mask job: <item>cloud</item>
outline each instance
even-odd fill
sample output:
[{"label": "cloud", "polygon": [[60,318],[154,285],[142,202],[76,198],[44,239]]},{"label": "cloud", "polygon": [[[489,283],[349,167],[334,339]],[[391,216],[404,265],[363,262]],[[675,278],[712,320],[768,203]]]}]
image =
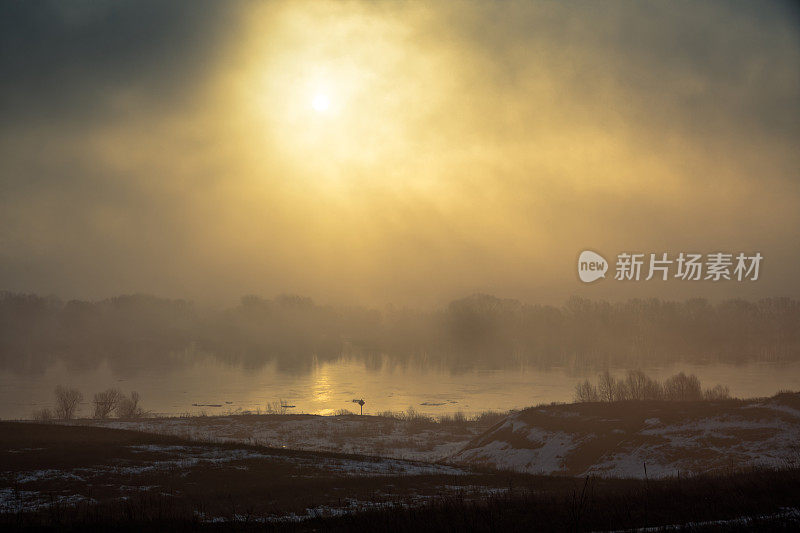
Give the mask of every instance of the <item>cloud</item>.
[{"label": "cloud", "polygon": [[119,100],[127,95],[145,100],[149,106],[168,106],[183,96],[211,67],[222,38],[231,31],[233,5],[223,7],[220,3],[207,1],[166,3],[146,0],[142,2],[124,1],[118,2],[9,2],[3,4],[0,19],[0,61],[6,81],[0,90],[3,115],[15,125],[31,124],[48,126],[63,120],[85,120],[110,119],[123,113]]},{"label": "cloud", "polygon": [[[233,299],[244,293],[301,292],[325,301],[429,303],[476,291],[556,302],[573,293],[614,298],[634,296],[760,296],[799,293],[793,267],[800,258],[800,199],[797,146],[800,111],[800,44],[797,7],[790,3],[711,2],[700,5],[641,3],[438,3],[434,4],[149,2],[91,3],[4,3],[0,23],[1,111],[6,119],[0,127],[0,287],[89,298],[134,291],[201,299]],[[620,288],[606,282],[582,288],[575,279],[573,262],[581,249],[594,249],[609,257],[618,251],[687,251],[762,251],[766,262],[764,280],[750,286],[650,284]],[[309,102],[323,86],[336,113],[317,115]]]}]

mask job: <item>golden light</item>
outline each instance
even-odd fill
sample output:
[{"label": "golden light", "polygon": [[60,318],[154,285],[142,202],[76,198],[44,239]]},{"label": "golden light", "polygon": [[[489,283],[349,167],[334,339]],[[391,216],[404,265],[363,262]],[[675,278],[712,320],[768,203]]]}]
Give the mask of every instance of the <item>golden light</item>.
[{"label": "golden light", "polygon": [[315,111],[320,112],[324,112],[328,110],[330,106],[330,101],[326,94],[319,93],[314,96],[312,102],[312,106]]},{"label": "golden light", "polygon": [[[364,6],[352,4],[316,3],[301,4],[287,3],[259,7],[255,11],[264,10],[264,16],[251,16],[252,29],[245,32],[249,37],[241,44],[242,56],[236,63],[243,113],[250,124],[247,138],[257,140],[256,150],[261,153],[265,139],[272,143],[284,164],[295,172],[295,183],[306,182],[318,188],[335,187],[381,176],[384,186],[405,186],[423,174],[403,167],[426,159],[420,155],[431,144],[424,139],[430,132],[430,118],[441,94],[437,73],[443,71],[439,57],[409,48],[409,27]],[[394,180],[389,177],[402,172],[404,180]]]}]

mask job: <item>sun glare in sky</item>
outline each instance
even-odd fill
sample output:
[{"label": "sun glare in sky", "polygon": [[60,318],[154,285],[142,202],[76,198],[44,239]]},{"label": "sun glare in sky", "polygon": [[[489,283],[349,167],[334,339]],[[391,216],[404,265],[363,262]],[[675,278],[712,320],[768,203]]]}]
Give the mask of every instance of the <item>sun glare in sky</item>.
[{"label": "sun glare in sky", "polygon": [[[189,65],[201,65],[179,106],[161,100],[156,68],[134,86],[120,85],[95,121],[69,123],[78,112],[64,114],[65,125],[76,129],[63,146],[64,156],[85,158],[87,169],[75,169],[75,201],[87,202],[84,227],[61,227],[73,203],[52,212],[49,188],[43,187],[36,198],[0,202],[0,241],[10,219],[32,233],[13,244],[34,258],[44,249],[56,250],[52,265],[71,260],[74,266],[52,290],[76,296],[116,293],[114,277],[102,286],[89,273],[98,267],[86,252],[63,248],[63,240],[98,228],[90,244],[107,250],[124,288],[170,293],[180,280],[183,295],[283,290],[324,298],[413,305],[479,292],[500,293],[556,303],[578,291],[572,260],[579,250],[723,248],[768,253],[773,246],[792,265],[784,227],[800,227],[797,205],[795,131],[790,112],[778,113],[775,102],[796,103],[796,33],[790,23],[773,22],[780,35],[755,27],[730,56],[727,48],[740,27],[734,16],[712,36],[699,20],[690,30],[717,46],[702,70],[691,47],[678,49],[646,12],[636,14],[653,27],[642,33],[635,24],[620,35],[615,13],[607,13],[599,26],[564,26],[566,20],[584,20],[582,11],[558,4],[515,4],[497,12],[492,26],[484,27],[490,7],[410,3],[271,2],[242,4],[236,28],[206,63],[187,57]],[[142,272],[129,266],[128,256],[154,259],[180,250],[192,254],[180,268]],[[171,214],[151,221],[150,234],[127,222],[141,203]],[[40,170],[19,154],[11,170],[58,175],[67,163],[50,161]],[[38,128],[5,140],[4,164],[20,144],[38,137]],[[110,188],[97,198],[87,193],[97,182],[109,187],[136,187],[132,199]],[[0,274],[13,270],[23,288],[27,262],[8,266],[0,251]],[[747,290],[778,295],[783,286],[766,281]],[[694,18],[664,7],[675,28]],[[597,297],[624,297],[607,286],[590,289]],[[48,142],[62,143],[61,129],[47,126]],[[755,226],[749,214],[756,210],[769,214]],[[757,70],[774,59],[782,68]],[[728,67],[742,84],[729,85]],[[699,296],[690,285],[680,296]],[[79,91],[71,91],[57,98],[78,98]],[[722,285],[707,294],[728,294]],[[654,65],[643,79],[643,62]]]},{"label": "sun glare in sky", "polygon": [[321,113],[326,111],[330,108],[330,103],[329,99],[327,95],[322,93],[317,93],[313,98],[312,102],[312,106],[314,110]]}]

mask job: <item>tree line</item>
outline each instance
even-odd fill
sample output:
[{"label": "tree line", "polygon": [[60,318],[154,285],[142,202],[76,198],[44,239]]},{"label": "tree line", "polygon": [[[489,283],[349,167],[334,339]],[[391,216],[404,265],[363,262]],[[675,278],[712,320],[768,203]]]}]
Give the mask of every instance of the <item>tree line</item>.
[{"label": "tree line", "polygon": [[704,390],[698,377],[693,374],[686,375],[683,371],[666,379],[663,383],[650,377],[640,370],[631,370],[622,378],[616,378],[607,370],[598,376],[596,383],[586,380],[577,384],[574,397],[576,402],[610,402],[632,400],[662,400],[679,401],[724,400],[730,398],[729,387],[722,385],[717,385],[712,388]]},{"label": "tree line", "polygon": [[168,364],[167,354],[211,354],[224,362],[254,368],[274,361],[285,372],[307,372],[316,361],[333,361],[342,357],[357,357],[377,368],[388,355],[393,365],[424,361],[458,370],[479,365],[501,367],[523,364],[540,366],[569,365],[599,369],[610,367],[640,368],[650,363],[693,362],[800,361],[800,301],[790,298],[769,298],[756,301],[732,300],[714,303],[699,298],[681,302],[636,299],[615,303],[573,297],[561,306],[531,304],[479,294],[453,301],[443,308],[428,311],[391,307],[380,309],[319,305],[304,296],[282,295],[269,299],[248,295],[230,309],[207,309],[189,302],[141,295],[123,296],[95,302],[59,299],[26,294],[0,293],[0,368],[26,373],[43,372],[56,358],[66,360],[72,368],[91,368],[107,360],[119,374],[131,373],[144,364]]}]

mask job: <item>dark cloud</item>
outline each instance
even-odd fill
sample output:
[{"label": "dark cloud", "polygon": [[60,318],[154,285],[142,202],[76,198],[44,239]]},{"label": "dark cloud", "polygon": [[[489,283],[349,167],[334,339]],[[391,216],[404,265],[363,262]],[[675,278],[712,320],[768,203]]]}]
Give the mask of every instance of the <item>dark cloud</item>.
[{"label": "dark cloud", "polygon": [[692,5],[670,2],[603,2],[471,4],[472,10],[457,4],[449,15],[453,32],[463,46],[482,55],[488,76],[503,92],[539,73],[553,73],[536,67],[542,64],[554,68],[566,90],[561,96],[571,104],[602,114],[601,107],[641,123],[652,121],[649,130],[658,134],[660,128],[674,128],[683,133],[727,137],[734,133],[750,137],[756,132],[785,141],[787,136],[794,141],[800,133],[800,35],[800,10],[795,2],[716,2]]},{"label": "dark cloud", "polygon": [[51,124],[59,119],[90,120],[109,112],[108,102],[120,92],[139,94],[152,106],[167,106],[190,93],[198,78],[210,74],[215,64],[216,52],[223,44],[222,38],[233,30],[232,4],[202,0],[169,2],[124,0],[119,2],[60,2],[56,1],[4,2],[0,5],[0,68],[3,80],[0,90],[0,108],[6,125],[18,121]]}]

